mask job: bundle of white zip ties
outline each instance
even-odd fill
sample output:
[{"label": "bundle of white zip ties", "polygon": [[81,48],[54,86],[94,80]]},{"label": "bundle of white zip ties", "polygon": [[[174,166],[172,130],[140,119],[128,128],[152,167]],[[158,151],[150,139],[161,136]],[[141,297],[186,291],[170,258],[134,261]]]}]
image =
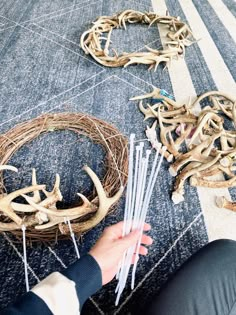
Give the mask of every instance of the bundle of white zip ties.
[{"label": "bundle of white zip ties", "polygon": [[133,230],[138,229],[140,230],[140,236],[136,245],[131,247],[124,253],[123,258],[119,265],[119,269],[116,276],[118,283],[115,291],[117,295],[115,304],[118,305],[122,293],[125,287],[134,255],[135,255],[135,259],[132,272],[131,289],[134,288],[136,268],[137,268],[138,255],[141,242],[142,234],[151,197],[163,158],[166,147],[162,146],[162,153],[158,161],[160,150],[162,145],[159,142],[155,155],[153,163],[152,163],[150,175],[148,177],[149,165],[149,161],[151,150],[146,150],[144,158],[144,143],[142,142],[135,146],[134,145],[135,134],[131,134],[130,137],[129,163],[128,174],[128,179],[126,199],[124,216],[123,235],[124,236],[128,234]]}]

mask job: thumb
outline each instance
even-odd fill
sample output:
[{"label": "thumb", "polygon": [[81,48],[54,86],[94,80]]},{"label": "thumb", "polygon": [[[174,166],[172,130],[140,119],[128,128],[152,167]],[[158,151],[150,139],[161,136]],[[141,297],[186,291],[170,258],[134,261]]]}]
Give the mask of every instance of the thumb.
[{"label": "thumb", "polygon": [[125,250],[130,247],[130,246],[135,245],[138,240],[140,235],[140,231],[139,230],[135,230],[129,233],[129,234],[125,236],[121,239],[119,240],[120,244],[123,248]]}]

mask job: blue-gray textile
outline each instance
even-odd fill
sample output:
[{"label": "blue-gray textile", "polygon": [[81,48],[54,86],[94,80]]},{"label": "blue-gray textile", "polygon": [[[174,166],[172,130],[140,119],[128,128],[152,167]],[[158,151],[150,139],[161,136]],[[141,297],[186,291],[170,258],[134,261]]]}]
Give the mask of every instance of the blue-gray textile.
[{"label": "blue-gray textile", "polygon": [[[131,97],[150,92],[154,86],[164,89],[177,98],[180,93],[188,100],[190,86],[198,94],[214,89],[220,89],[223,84],[231,90],[236,76],[235,58],[236,46],[231,30],[223,24],[222,19],[212,7],[212,1],[168,0],[118,0],[51,0],[1,0],[0,8],[0,134],[17,124],[47,112],[81,112],[88,113],[115,125],[126,137],[133,131],[138,139],[145,138],[145,127],[152,122],[144,122],[136,102],[128,101]],[[200,201],[197,189],[186,184],[185,201],[177,205],[172,204],[171,195],[174,179],[168,172],[168,163],[164,161],[152,198],[147,220],[152,226],[151,236],[155,239],[147,257],[141,257],[137,269],[135,290],[131,291],[129,283],[125,288],[119,305],[115,308],[115,280],[104,287],[87,301],[83,310],[83,314],[135,314],[136,308],[141,309],[156,293],[176,270],[194,253],[208,242],[208,238]],[[166,8],[171,16],[178,16],[198,31],[208,35],[186,49],[185,61],[180,59],[182,65],[177,73],[159,66],[156,72],[148,72],[146,66],[140,65],[114,69],[101,66],[89,56],[86,56],[80,47],[80,36],[99,15],[110,15],[128,8],[141,11],[153,10],[164,15]],[[36,168],[39,183],[47,183],[49,190],[58,172],[61,177],[61,189],[63,196],[62,207],[67,207],[78,201],[77,192],[88,194],[92,188],[92,184],[82,170],[83,165],[88,164],[101,178],[104,174],[103,149],[83,136],[79,137],[70,131],[47,133],[21,148],[9,162],[20,170],[17,174],[6,172],[5,183],[8,192],[30,184],[32,167]],[[11,234],[4,233],[0,235],[0,309],[6,306],[25,292],[25,285],[22,244],[13,244]],[[29,282],[31,287],[55,270],[60,271],[77,259],[72,241],[68,240],[49,245],[37,244],[27,248]],[[112,37],[112,44],[118,52],[144,50],[146,45],[155,48],[161,48],[160,34],[156,26],[137,25],[128,25],[127,30],[114,30]],[[101,223],[78,240],[80,253],[86,253],[96,241],[105,227],[122,219],[124,212],[124,198],[116,210],[104,219]],[[236,14],[234,0],[218,0],[232,17]],[[234,198],[236,194],[232,189],[231,193]]]},{"label": "blue-gray textile", "polygon": [[145,314],[150,315],[216,315],[220,314],[229,315],[236,315],[236,295],[235,297],[236,289],[236,270],[235,266],[236,252],[236,241],[225,239],[220,239],[209,243],[203,247],[185,263],[181,267],[167,283],[165,284],[156,297],[153,298],[151,305],[147,305]]}]

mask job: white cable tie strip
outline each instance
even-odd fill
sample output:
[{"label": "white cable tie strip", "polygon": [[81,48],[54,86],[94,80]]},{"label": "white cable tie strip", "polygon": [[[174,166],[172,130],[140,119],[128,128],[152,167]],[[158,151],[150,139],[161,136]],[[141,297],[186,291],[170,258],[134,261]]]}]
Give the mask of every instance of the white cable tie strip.
[{"label": "white cable tie strip", "polygon": [[[128,200],[130,201],[131,199],[130,207],[128,207],[128,215],[126,219],[125,225],[126,227],[125,231],[125,235],[129,234],[131,230],[133,221],[133,215],[134,208],[136,212],[137,205],[136,207],[136,205],[139,194],[141,184],[142,166],[142,155],[144,143],[143,142],[139,144],[141,145],[136,146],[136,158],[135,165],[137,161],[137,168],[138,166],[137,173],[138,171],[137,186],[137,192],[135,204],[135,208],[132,207],[132,198]],[[116,288],[116,292],[118,290],[118,297],[117,299],[118,301],[123,290],[123,285],[126,273],[127,267],[127,262],[129,259],[130,253],[130,249],[128,249],[123,256],[120,274],[119,277],[119,282]],[[131,170],[131,171],[133,175],[133,170]],[[130,193],[132,189],[132,185],[130,191]],[[130,151],[132,154],[131,150]]]},{"label": "white cable tie strip", "polygon": [[140,146],[138,146],[136,147],[136,151],[135,168],[134,177],[133,192],[131,208],[133,214],[135,202],[136,198],[137,186],[138,173],[139,161],[139,156]]},{"label": "white cable tie strip", "polygon": [[[126,197],[124,215],[124,221],[122,234],[123,238],[126,234],[127,227],[127,223],[129,219],[129,207],[131,207],[132,193],[133,166],[133,162],[134,144],[135,134],[131,134],[130,137],[130,144],[129,157],[128,176],[128,180],[126,193]],[[125,253],[124,253],[122,261],[119,264],[118,269],[116,275],[116,279],[119,279],[120,276],[122,271],[122,265],[123,267]]]},{"label": "white cable tie strip", "polygon": [[[158,172],[159,174],[160,167],[162,163],[165,151],[166,151],[166,147],[162,147],[162,153],[156,169],[155,173],[153,172],[152,173],[149,180],[148,189],[147,189],[145,198],[142,211],[142,215],[140,219],[141,224],[140,228],[141,232],[136,252],[136,257],[135,262],[133,267],[132,276],[131,287],[133,290],[134,286],[135,278],[135,274],[137,266],[137,259],[139,250],[141,243],[142,233],[144,226],[148,208],[153,190],[157,178]],[[155,167],[151,170],[153,171],[155,169],[156,164],[155,162],[153,166]],[[157,162],[157,159],[154,161]]]},{"label": "white cable tie strip", "polygon": [[27,264],[28,266],[27,262],[26,247],[26,237],[25,233],[26,229],[25,225],[22,225],[23,242],[23,252],[24,266],[25,278],[26,290],[28,293],[29,289],[29,282],[28,273]]},{"label": "white cable tie strip", "polygon": [[142,223],[142,217],[144,209],[144,199],[143,201],[144,196],[144,192],[146,187],[147,175],[149,159],[151,152],[151,150],[146,150],[146,155],[144,169],[143,184],[141,194],[141,202],[139,208],[139,213],[137,219],[137,223],[136,228],[137,228],[140,229],[140,237],[135,247],[136,251],[136,253],[134,249],[135,257],[135,261],[133,267],[131,283],[131,289],[135,288],[134,287],[135,277],[135,275],[137,264],[141,242],[142,234],[143,229],[141,229]]},{"label": "white cable tie strip", "polygon": [[119,290],[118,291],[117,297],[115,303],[116,307],[119,303],[119,301],[122,293],[125,287],[125,285],[127,280],[130,267],[132,260],[132,255],[129,253],[131,253],[133,249],[130,247],[127,252],[125,266],[124,264],[122,276],[120,279],[118,286]]},{"label": "white cable tie strip", "polygon": [[70,220],[67,218],[67,222],[69,227],[70,233],[75,249],[78,260],[80,257],[78,246],[77,242],[76,241],[74,232],[73,232]]},{"label": "white cable tie strip", "polygon": [[[18,256],[22,261],[24,264],[24,258],[18,250],[11,240],[4,231],[3,234],[2,232],[3,236],[7,241],[16,253]],[[35,279],[36,279],[39,284],[40,280],[37,276],[33,270],[29,265],[28,263],[27,266],[29,270],[32,274]]]},{"label": "white cable tie strip", "polygon": [[[136,147],[136,151],[135,172],[134,177],[136,177],[134,181],[134,186],[136,186],[136,181],[137,183],[137,194],[133,198],[131,205],[131,209],[129,209],[129,218],[128,223],[126,227],[127,235],[134,226],[134,221],[138,219],[139,213],[139,203],[142,202],[141,196],[143,185],[144,180],[145,170],[146,159],[142,157],[143,155],[143,151],[144,143],[140,143],[140,145]],[[118,305],[121,295],[125,287],[127,280],[132,261],[132,259],[136,246],[136,245],[131,246],[123,257],[121,271],[119,275],[119,282],[116,288],[115,292],[118,292],[115,304]],[[132,187],[135,192],[136,187]],[[135,200],[135,208],[133,208]],[[138,175],[138,181],[137,178],[137,173]]]},{"label": "white cable tie strip", "polygon": [[138,170],[137,187],[136,196],[134,209],[134,213],[132,218],[133,220],[130,221],[130,226],[131,224],[130,231],[132,226],[133,229],[134,225],[134,218],[135,219],[137,215],[138,207],[140,200],[140,196],[142,184],[143,168],[143,148],[144,144],[142,141],[140,144],[140,148],[138,164]]},{"label": "white cable tie strip", "polygon": [[123,237],[125,234],[127,222],[128,216],[129,197],[130,192],[132,188],[131,183],[131,177],[132,171],[131,166],[131,162],[133,154],[134,146],[134,142],[135,134],[131,134],[130,137],[130,143],[129,158],[128,175],[128,179],[126,195],[125,209],[124,213],[124,217],[123,234],[122,233]]},{"label": "white cable tie strip", "polygon": [[150,190],[148,193],[148,197],[146,201],[146,204],[143,205],[142,216],[140,219],[141,224],[140,229],[141,233],[139,239],[137,248],[136,253],[135,261],[132,272],[131,288],[133,291],[135,282],[135,276],[137,265],[138,259],[138,255],[141,243],[142,235],[142,231],[143,231],[147,213],[151,197],[156,179],[160,169],[160,167],[162,163],[165,151],[166,151],[166,147],[163,147],[162,150],[162,154],[159,161],[156,171],[155,175],[154,176],[153,181],[151,185]]},{"label": "white cable tie strip", "polygon": [[[125,224],[125,235],[129,234],[129,233],[131,229],[131,223],[130,223],[132,218],[131,207],[132,201],[133,175],[133,167],[134,149],[134,142],[133,144],[134,138],[134,134],[131,134],[130,139],[130,147],[129,166],[129,192],[127,195],[128,201],[127,216]],[[140,143],[140,147],[141,149],[141,145]]]}]

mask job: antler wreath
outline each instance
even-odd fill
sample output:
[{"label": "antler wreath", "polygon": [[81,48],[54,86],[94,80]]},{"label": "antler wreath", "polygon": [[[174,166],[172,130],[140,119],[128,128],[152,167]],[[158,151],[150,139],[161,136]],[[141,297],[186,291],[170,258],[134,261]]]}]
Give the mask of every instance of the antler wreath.
[{"label": "antler wreath", "polygon": [[[94,22],[92,27],[83,33],[80,40],[80,44],[85,53],[90,55],[99,63],[108,67],[118,67],[122,66],[126,67],[132,64],[142,64],[149,65],[149,70],[154,69],[155,72],[160,63],[168,64],[173,59],[185,54],[185,47],[189,46],[194,42],[193,35],[188,25],[181,21],[179,17],[163,16],[153,13],[147,13],[131,10],[126,10],[112,16],[101,16]],[[140,23],[149,25],[149,26],[161,24],[167,28],[165,47],[163,50],[157,50],[146,46],[147,51],[143,52],[134,52],[128,53],[124,52],[119,56],[114,48],[110,48],[112,31],[116,28],[122,28],[126,29],[126,23],[134,24],[135,23]],[[104,33],[108,33],[107,38],[104,37]],[[109,48],[113,53],[114,54],[110,54]]]}]

